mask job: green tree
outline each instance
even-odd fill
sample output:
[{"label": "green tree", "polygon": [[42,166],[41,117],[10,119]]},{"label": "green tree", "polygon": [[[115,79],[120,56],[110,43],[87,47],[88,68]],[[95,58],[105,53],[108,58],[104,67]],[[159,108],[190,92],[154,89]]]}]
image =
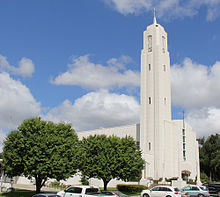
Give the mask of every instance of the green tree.
[{"label": "green tree", "polygon": [[205,173],[208,177],[209,177],[210,181],[215,180],[215,181],[220,180],[219,166],[220,160],[220,136],[219,134],[215,134],[208,137],[206,140],[203,138],[199,140],[200,144],[200,164],[201,172]]},{"label": "green tree", "polygon": [[96,136],[91,136],[82,139],[80,143],[79,154],[79,169],[83,176],[90,178],[95,178],[102,179],[104,184],[104,190],[107,190],[107,185],[112,178],[120,179],[126,181],[132,180],[140,176],[141,172],[143,168],[144,162],[141,156],[141,151],[137,147],[135,142],[133,138],[129,137],[121,138],[115,136],[111,136],[107,137],[106,135],[94,135]]},{"label": "green tree", "polygon": [[3,164],[5,172],[9,177],[17,176],[22,175],[29,178],[34,178],[36,183],[36,192],[40,192],[41,187],[42,187],[48,178],[54,178],[58,180],[65,179],[69,177],[75,173],[77,168],[76,155],[78,142],[78,138],[74,130],[72,129],[70,124],[58,123],[60,124],[55,124],[52,122],[48,122],[44,121],[40,118],[32,118],[26,120],[20,125],[16,131],[12,131],[7,137],[4,143],[3,152]]}]

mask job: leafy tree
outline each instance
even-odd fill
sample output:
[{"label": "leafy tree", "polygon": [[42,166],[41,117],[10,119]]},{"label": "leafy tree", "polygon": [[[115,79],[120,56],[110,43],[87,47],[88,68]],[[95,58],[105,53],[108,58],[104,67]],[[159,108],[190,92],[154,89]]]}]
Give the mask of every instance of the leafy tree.
[{"label": "leafy tree", "polygon": [[144,162],[141,156],[141,151],[137,147],[135,141],[130,137],[120,138],[115,136],[111,136],[107,137],[106,135],[96,135],[81,139],[79,152],[79,168],[82,174],[83,175],[89,178],[95,178],[102,179],[104,184],[104,190],[107,190],[107,185],[112,178],[121,179],[125,181],[133,180],[135,178],[139,176],[143,168]]},{"label": "leafy tree", "polygon": [[215,180],[215,181],[220,180],[220,175],[219,170],[220,166],[220,135],[218,134],[217,134],[209,136],[206,140],[204,138],[200,139],[200,162],[201,172],[203,172],[209,177],[210,181]]},{"label": "leafy tree", "polygon": [[62,123],[56,124],[49,122],[44,121],[40,118],[32,118],[26,120],[20,125],[16,131],[12,131],[7,137],[4,143],[3,152],[3,164],[5,172],[9,177],[17,176],[22,175],[29,178],[34,178],[36,183],[36,192],[40,192],[41,187],[42,187],[48,178],[54,178],[58,180],[65,179],[69,177],[75,173],[77,168],[76,161],[76,155],[78,142],[78,138],[74,130],[72,129],[70,124],[66,124]]},{"label": "leafy tree", "polygon": [[211,161],[211,166],[213,167],[214,173],[214,178],[217,182],[218,181],[220,180],[220,146],[218,150],[217,150],[215,158]]}]

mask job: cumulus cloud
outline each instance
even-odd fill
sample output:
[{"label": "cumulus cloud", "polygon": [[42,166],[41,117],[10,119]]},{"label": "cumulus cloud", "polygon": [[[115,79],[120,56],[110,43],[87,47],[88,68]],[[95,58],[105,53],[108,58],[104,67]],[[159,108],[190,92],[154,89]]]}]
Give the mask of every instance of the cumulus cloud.
[{"label": "cumulus cloud", "polygon": [[172,95],[172,101],[173,105],[177,106],[181,106],[187,110],[186,119],[188,123],[190,123],[194,130],[197,131],[198,136],[207,136],[213,133],[220,133],[220,125],[219,121],[220,117],[220,102],[219,104],[220,96],[220,86],[217,84],[220,84],[220,62],[217,61],[213,66],[202,65],[192,61],[190,58],[185,58],[182,64],[178,65],[176,64],[171,67],[171,73]]},{"label": "cumulus cloud", "polygon": [[113,58],[107,61],[107,67],[100,64],[96,64],[90,61],[89,60],[89,55],[84,55],[73,59],[73,63],[68,65],[68,70],[64,73],[62,73],[55,78],[50,81],[53,83],[59,85],[77,85],[83,87],[83,88],[94,89],[106,88],[107,89],[115,87],[134,87],[139,86],[139,73],[131,70],[126,69],[125,65],[131,61],[131,58],[127,56],[122,56],[119,58]]},{"label": "cumulus cloud", "polygon": [[35,69],[34,64],[31,59],[24,57],[18,62],[18,67],[16,67],[12,65],[11,66],[4,55],[3,57],[0,53],[0,72],[8,72],[14,75],[19,75],[23,77],[31,77]]},{"label": "cumulus cloud", "polygon": [[196,109],[189,111],[189,112],[186,117],[186,121],[190,124],[195,131],[197,131],[197,137],[201,137],[205,136],[206,137],[212,134],[218,133],[219,135],[220,133],[220,109],[218,108],[209,107],[205,107],[200,109]]},{"label": "cumulus cloud", "polygon": [[15,80],[10,77],[8,73],[0,73],[0,93],[1,97],[0,102],[0,128],[14,129],[25,119],[30,117],[37,116],[40,114],[40,103],[36,102],[28,88],[19,81]]},{"label": "cumulus cloud", "polygon": [[156,8],[158,12],[158,17],[163,17],[163,16],[175,18],[188,16],[192,16],[198,13],[198,12],[201,7],[205,7],[207,10],[207,14],[206,19],[209,21],[215,20],[214,19],[219,16],[220,6],[220,1],[218,0],[164,0],[134,0],[101,0],[123,15],[132,14],[139,14],[143,12],[146,12],[151,11],[152,13],[153,8]]},{"label": "cumulus cloud", "polygon": [[181,106],[185,108],[191,108],[212,107],[216,107],[220,108],[220,102],[219,104],[220,96],[220,86],[216,85],[220,83],[220,62],[216,62],[213,66],[207,67],[209,66],[199,64],[186,57],[182,64],[178,65],[176,64],[171,67],[171,72],[172,94],[172,101],[174,105]]},{"label": "cumulus cloud", "polygon": [[65,101],[59,106],[50,110],[45,117],[46,119],[51,121],[58,122],[62,121],[72,123],[73,127],[76,131],[88,130],[98,128],[114,127],[115,126],[131,124],[139,122],[139,104],[135,98],[133,97],[122,94],[121,95],[117,94],[112,94],[105,90],[100,90],[95,92],[91,92],[77,99],[73,104],[68,100]]}]

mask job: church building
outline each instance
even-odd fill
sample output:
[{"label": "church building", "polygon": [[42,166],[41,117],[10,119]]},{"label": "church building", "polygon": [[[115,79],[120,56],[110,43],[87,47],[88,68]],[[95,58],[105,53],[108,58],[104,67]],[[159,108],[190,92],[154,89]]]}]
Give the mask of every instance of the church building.
[{"label": "church building", "polygon": [[[195,132],[193,132],[191,127],[183,120],[172,120],[171,115],[171,93],[170,70],[170,61],[167,38],[167,34],[163,27],[157,23],[155,13],[153,23],[154,24],[148,26],[143,35],[143,48],[141,52],[141,95],[140,124],[134,124],[110,128],[104,128],[87,131],[77,132],[79,139],[81,139],[90,135],[99,135],[104,134],[108,136],[113,135],[120,137],[131,136],[142,151],[142,156],[145,162],[145,166],[142,174],[142,178],[139,184],[150,185],[154,179],[164,183],[165,183],[167,179],[175,179],[178,186],[182,186],[181,183],[185,180],[190,180],[200,182],[199,148]],[[80,176],[74,176],[63,183],[67,185],[80,184]],[[103,182],[101,180],[93,179],[89,179],[91,185],[102,186]],[[111,180],[108,185],[111,187],[124,182],[119,180]],[[24,183],[24,178],[21,182]]]},{"label": "church building", "polygon": [[80,132],[77,133],[80,139],[81,139],[90,135],[99,135],[103,134],[110,135],[115,135],[119,137],[132,136],[136,141],[137,145],[141,147],[143,159],[145,160],[145,167],[143,171],[141,183],[148,184],[150,181],[155,180],[178,179],[179,181],[186,180],[200,181],[199,150],[195,132],[193,132],[191,127],[183,120],[172,120],[171,115],[171,93],[170,70],[170,61],[167,38],[167,34],[163,27],[159,24],[157,22],[155,14],[154,15],[153,24],[147,27],[143,34],[143,48],[141,52],[141,95],[140,124],[129,125],[111,128],[100,129]]}]

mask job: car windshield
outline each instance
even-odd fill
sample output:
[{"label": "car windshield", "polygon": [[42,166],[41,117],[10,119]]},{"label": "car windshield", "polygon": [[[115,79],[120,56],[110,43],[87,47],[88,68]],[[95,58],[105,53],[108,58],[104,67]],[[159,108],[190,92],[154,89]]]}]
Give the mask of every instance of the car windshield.
[{"label": "car windshield", "polygon": [[77,187],[71,187],[67,189],[66,192],[75,193],[81,193],[82,189],[83,188]]},{"label": "car windshield", "polygon": [[207,188],[203,186],[200,186],[200,189],[204,190],[202,191],[207,191]]},{"label": "car windshield", "polygon": [[99,189],[97,188],[87,188],[85,193],[88,194],[94,194],[99,192]]},{"label": "car windshield", "polygon": [[151,191],[159,191],[159,187],[155,187],[151,189],[153,190]]}]

